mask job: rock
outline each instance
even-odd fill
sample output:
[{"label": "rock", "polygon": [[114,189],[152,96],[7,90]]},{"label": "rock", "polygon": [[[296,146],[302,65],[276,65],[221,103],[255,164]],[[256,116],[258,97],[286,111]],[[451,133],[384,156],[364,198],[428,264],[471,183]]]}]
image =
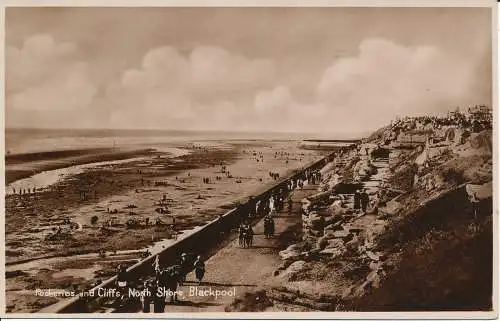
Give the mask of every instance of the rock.
[{"label": "rock", "polygon": [[392,200],[388,202],[387,202],[386,206],[382,208],[379,209],[379,211],[383,214],[391,215],[391,216],[396,214],[402,209],[402,205],[398,202],[396,200]]},{"label": "rock", "polygon": [[328,239],[324,236],[322,237],[321,237],[317,240],[315,248],[316,246],[316,248],[321,250],[325,249],[328,244]]},{"label": "rock", "polygon": [[342,299],[344,299],[351,295],[351,293],[352,293],[355,286],[354,285],[347,287],[342,293]]},{"label": "rock", "polygon": [[324,233],[323,237],[327,238],[328,239],[333,239],[335,238],[334,231],[330,230],[328,230],[325,232]]},{"label": "rock", "polygon": [[379,270],[382,266],[382,262],[378,261],[373,261],[369,263],[369,266],[371,270]]},{"label": "rock", "polygon": [[343,230],[344,228],[342,226],[343,221],[341,220],[338,221],[332,224],[330,224],[324,228],[325,233],[328,230],[332,231]]},{"label": "rock", "polygon": [[324,219],[323,217],[316,214],[311,214],[309,217],[309,221],[312,228],[316,230],[322,229],[324,225]]},{"label": "rock", "polygon": [[304,270],[307,266],[307,262],[300,260],[293,262],[282,274],[281,272],[281,277],[287,280],[288,281],[293,281],[297,276],[297,274]]},{"label": "rock", "polygon": [[367,283],[372,285],[373,287],[377,288],[379,287],[381,278],[378,270],[373,270],[375,271],[370,272],[367,277],[366,280]]},{"label": "rock", "polygon": [[342,220],[342,216],[340,215],[334,215],[332,216],[328,216],[324,217],[324,222],[325,226],[327,226],[331,224],[334,224]]},{"label": "rock", "polygon": [[371,252],[373,251],[366,251],[366,255],[372,260],[375,261],[379,261],[380,259],[380,254],[376,253],[378,254]]},{"label": "rock", "polygon": [[292,262],[293,261],[283,261],[277,269],[278,271],[282,271],[286,269]]},{"label": "rock", "polygon": [[286,250],[291,251],[297,251],[301,249],[301,246],[298,244],[293,244],[289,246],[286,249]]},{"label": "rock", "polygon": [[331,257],[329,258],[334,258],[338,257],[342,255],[346,252],[345,248],[328,248],[326,249],[321,251],[320,254],[327,256]]},{"label": "rock", "polygon": [[337,238],[333,239],[331,239],[327,241],[327,245],[326,246],[327,249],[334,248],[339,248],[344,247],[344,243],[341,239]]},{"label": "rock", "polygon": [[320,230],[311,229],[307,232],[311,235],[318,238],[323,236],[323,232],[324,231]]},{"label": "rock", "polygon": [[358,234],[364,231],[364,228],[363,228],[359,226],[355,227],[349,227],[348,229],[350,233]]},{"label": "rock", "polygon": [[297,244],[293,244],[286,249],[284,250],[279,252],[279,255],[282,260],[298,260],[302,255],[302,254],[299,250],[299,245]]},{"label": "rock", "polygon": [[350,251],[356,251],[358,248],[360,244],[359,236],[355,235],[352,240],[349,241],[345,243],[345,247]]},{"label": "rock", "polygon": [[302,258],[302,253],[296,252],[291,252],[281,251],[279,254],[280,258],[283,260],[298,260]]},{"label": "rock", "polygon": [[338,231],[334,231],[333,234],[335,238],[344,238],[346,237],[351,233],[347,230],[336,230]]}]

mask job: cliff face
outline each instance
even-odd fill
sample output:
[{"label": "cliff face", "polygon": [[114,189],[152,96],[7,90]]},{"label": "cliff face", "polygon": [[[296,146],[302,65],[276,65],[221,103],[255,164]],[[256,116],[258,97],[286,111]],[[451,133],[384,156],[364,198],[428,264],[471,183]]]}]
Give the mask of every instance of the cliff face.
[{"label": "cliff face", "polygon": [[[329,310],[383,311],[422,310],[489,310],[492,306],[492,131],[488,124],[473,127],[452,117],[443,119],[423,118],[418,119],[410,118],[379,130],[355,149],[338,154],[334,161],[323,168],[323,181],[318,193],[303,200],[303,241],[280,253],[286,274],[291,276],[288,288],[306,293],[334,297],[335,304],[327,306]],[[370,199],[365,210],[353,194],[363,188]],[[478,209],[475,216],[472,208],[471,197],[475,198]]]}]

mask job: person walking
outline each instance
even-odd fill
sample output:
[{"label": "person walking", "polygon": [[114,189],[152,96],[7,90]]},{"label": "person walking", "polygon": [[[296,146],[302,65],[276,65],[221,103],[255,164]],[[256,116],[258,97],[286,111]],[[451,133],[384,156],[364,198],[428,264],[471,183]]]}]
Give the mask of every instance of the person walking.
[{"label": "person walking", "polygon": [[363,189],[363,191],[361,195],[361,205],[363,213],[366,213],[368,205],[370,200],[369,201],[369,196],[365,189]]},{"label": "person walking", "polygon": [[155,260],[153,264],[154,272],[155,270],[155,274],[158,278],[158,276],[161,271],[161,269],[159,261],[159,255],[156,255]]},{"label": "person walking", "polygon": [[165,311],[166,303],[166,299],[164,295],[157,295],[157,289],[159,286],[158,281],[156,281],[156,288],[153,288],[153,289],[155,295],[153,295],[153,309],[154,313],[164,313]]},{"label": "person walking", "polygon": [[196,279],[197,279],[199,284],[201,284],[203,277],[205,273],[205,264],[200,255],[198,255],[195,262],[194,261],[194,266]]},{"label": "person walking", "polygon": [[477,196],[477,192],[473,192],[470,198],[470,201],[472,206],[472,210],[474,217],[475,220],[477,220],[477,215],[478,217],[480,206],[479,208],[480,201]]},{"label": "person walking", "polygon": [[150,310],[150,306],[154,301],[154,296],[156,296],[156,287],[154,287],[153,282],[154,281],[148,280],[144,282],[144,291],[142,291],[140,299],[141,299],[142,308],[142,312],[145,313],[150,313],[151,309]]},{"label": "person walking", "polygon": [[355,210],[359,210],[361,207],[361,192],[360,190],[356,190],[354,196],[354,208]]}]

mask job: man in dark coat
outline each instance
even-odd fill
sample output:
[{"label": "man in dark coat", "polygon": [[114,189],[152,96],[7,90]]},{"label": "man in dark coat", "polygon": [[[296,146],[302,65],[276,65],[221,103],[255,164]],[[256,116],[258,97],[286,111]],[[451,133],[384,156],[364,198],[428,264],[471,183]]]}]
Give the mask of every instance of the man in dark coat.
[{"label": "man in dark coat", "polygon": [[354,209],[360,209],[361,205],[361,195],[360,190],[356,190],[355,194],[354,195]]},{"label": "man in dark coat", "polygon": [[365,189],[364,189],[362,194],[361,195],[361,204],[362,210],[365,214],[366,213],[369,202],[369,196]]}]

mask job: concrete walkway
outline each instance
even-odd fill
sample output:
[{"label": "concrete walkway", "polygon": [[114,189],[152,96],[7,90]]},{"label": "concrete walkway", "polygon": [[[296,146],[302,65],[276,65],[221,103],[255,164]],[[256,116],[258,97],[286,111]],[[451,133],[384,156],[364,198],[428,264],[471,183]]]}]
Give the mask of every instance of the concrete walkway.
[{"label": "concrete walkway", "polygon": [[[187,278],[187,283],[178,289],[183,291],[184,297],[180,302],[167,304],[165,312],[179,313],[186,312],[219,312],[224,311],[225,306],[231,303],[235,297],[247,291],[251,291],[263,286],[277,285],[282,281],[277,277],[272,276],[281,263],[278,252],[294,242],[292,230],[296,230],[293,225],[301,225],[300,207],[302,198],[317,192],[315,186],[307,186],[300,190],[294,191],[292,195],[293,204],[292,213],[287,213],[285,205],[285,211],[277,214],[275,219],[276,229],[276,234],[274,238],[266,239],[263,233],[263,220],[259,221],[254,227],[255,236],[252,248],[241,248],[236,237],[233,241],[206,261],[206,273],[202,284],[198,285],[195,281],[194,273],[190,273]],[[214,295],[202,296],[199,292],[205,290],[221,291],[226,290],[228,294],[215,297]]]}]

